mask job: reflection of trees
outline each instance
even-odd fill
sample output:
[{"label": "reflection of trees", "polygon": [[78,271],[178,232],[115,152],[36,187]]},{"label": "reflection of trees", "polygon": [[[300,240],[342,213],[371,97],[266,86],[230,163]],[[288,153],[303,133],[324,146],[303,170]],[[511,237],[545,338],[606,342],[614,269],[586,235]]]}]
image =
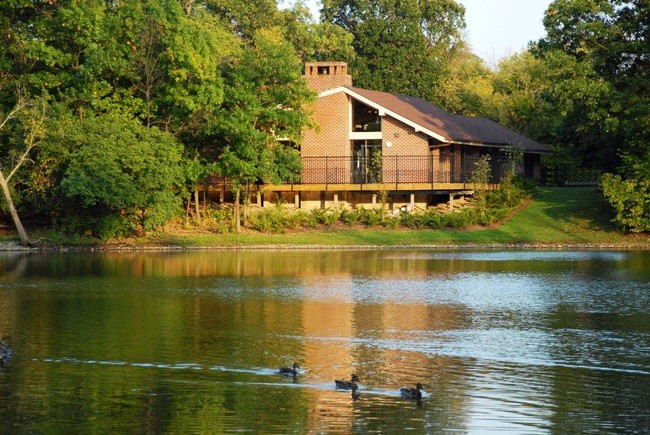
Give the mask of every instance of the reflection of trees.
[{"label": "reflection of trees", "polygon": [[[323,432],[323,420],[332,419],[350,431],[386,430],[386,418],[361,418],[388,412],[395,426],[414,424],[412,403],[361,394],[359,401],[333,391],[333,379],[358,371],[365,386],[393,391],[421,380],[430,394],[419,414],[420,433],[452,427],[461,428],[469,407],[470,373],[457,358],[437,355],[434,346],[444,347],[447,332],[473,329],[474,312],[459,304],[404,301],[381,297],[391,289],[378,285],[371,301],[358,294],[358,281],[393,282],[382,278],[406,276],[415,280],[439,274],[447,281],[452,271],[503,271],[504,264],[463,260],[439,261],[392,252],[243,252],[221,251],[189,253],[25,256],[0,261],[1,281],[14,287],[0,290],[0,335],[21,338],[13,366],[0,381],[0,396],[13,398],[0,404],[0,421],[28,422],[25,431],[46,432],[58,422],[78,425],[80,432],[129,431],[182,432],[184,428],[197,428],[198,432],[217,433],[232,429],[232,421],[246,420],[253,431],[263,432],[271,427],[295,427],[297,432]],[[650,414],[646,399],[650,386],[643,376],[630,373],[588,372],[581,368],[546,368],[556,428],[573,420],[577,432],[593,421],[612,421],[612,427],[630,427],[641,432]],[[570,309],[535,320],[550,330],[617,330],[644,333],[648,322],[636,315],[604,318],[590,312],[579,317]],[[259,385],[285,381],[243,371],[208,370],[212,367],[273,368],[295,359],[310,371],[296,382],[332,385],[332,390],[313,388],[288,388]],[[129,363],[193,363],[203,367],[200,371],[160,369],[128,365]],[[120,367],[75,362],[44,363],[44,358],[63,358],[126,362]],[[589,353],[590,343],[562,342],[557,354]],[[539,262],[520,262],[504,265],[512,270],[539,269]],[[408,340],[421,344],[434,343],[430,352],[409,348]],[[590,265],[557,263],[588,274]]]}]

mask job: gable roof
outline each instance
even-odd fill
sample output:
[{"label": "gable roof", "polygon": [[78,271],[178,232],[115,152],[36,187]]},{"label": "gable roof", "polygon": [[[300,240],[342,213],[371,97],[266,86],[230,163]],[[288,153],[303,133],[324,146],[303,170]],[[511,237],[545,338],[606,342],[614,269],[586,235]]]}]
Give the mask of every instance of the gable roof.
[{"label": "gable roof", "polygon": [[416,132],[420,132],[445,144],[451,143],[492,146],[522,145],[527,152],[540,153],[550,152],[547,147],[500,125],[486,118],[470,117],[452,114],[439,107],[435,106],[420,98],[393,94],[348,86],[331,89],[321,92],[319,96],[325,96],[343,92],[379,111],[380,116],[388,115],[414,128]]}]

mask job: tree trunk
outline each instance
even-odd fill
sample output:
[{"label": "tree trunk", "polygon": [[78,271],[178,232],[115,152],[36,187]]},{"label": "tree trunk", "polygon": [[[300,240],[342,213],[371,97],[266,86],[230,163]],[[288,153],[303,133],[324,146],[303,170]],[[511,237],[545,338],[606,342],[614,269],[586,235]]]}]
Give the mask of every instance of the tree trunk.
[{"label": "tree trunk", "polygon": [[234,210],[235,228],[237,233],[241,233],[240,211],[240,190],[238,189],[235,191]]},{"label": "tree trunk", "polygon": [[20,237],[22,246],[27,246],[31,244],[31,242],[21,222],[18,214],[13,202],[11,194],[6,180],[3,173],[0,170],[0,184],[2,188],[12,219]]},{"label": "tree trunk", "polygon": [[197,187],[194,192],[195,207],[196,219],[198,225],[200,226],[201,224],[201,216],[200,209],[199,194],[198,187]]}]

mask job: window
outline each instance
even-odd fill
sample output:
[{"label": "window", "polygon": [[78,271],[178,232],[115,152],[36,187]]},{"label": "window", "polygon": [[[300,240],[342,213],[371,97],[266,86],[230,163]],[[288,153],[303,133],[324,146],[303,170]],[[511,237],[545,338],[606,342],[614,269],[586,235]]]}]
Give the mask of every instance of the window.
[{"label": "window", "polygon": [[381,132],[381,118],[378,111],[363,103],[353,99],[353,109],[352,120],[353,132]]}]

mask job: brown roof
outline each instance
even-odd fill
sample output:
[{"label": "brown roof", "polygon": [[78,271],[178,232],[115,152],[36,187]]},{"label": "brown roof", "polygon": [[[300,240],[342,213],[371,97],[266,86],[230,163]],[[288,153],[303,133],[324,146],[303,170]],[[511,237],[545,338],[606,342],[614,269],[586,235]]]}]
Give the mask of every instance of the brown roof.
[{"label": "brown roof", "polygon": [[542,153],[550,151],[547,147],[500,125],[486,118],[477,118],[452,114],[419,98],[353,87],[346,88],[390,112],[394,113],[425,129],[444,137],[448,141],[454,143],[467,143],[500,146],[521,144],[526,151]]}]

